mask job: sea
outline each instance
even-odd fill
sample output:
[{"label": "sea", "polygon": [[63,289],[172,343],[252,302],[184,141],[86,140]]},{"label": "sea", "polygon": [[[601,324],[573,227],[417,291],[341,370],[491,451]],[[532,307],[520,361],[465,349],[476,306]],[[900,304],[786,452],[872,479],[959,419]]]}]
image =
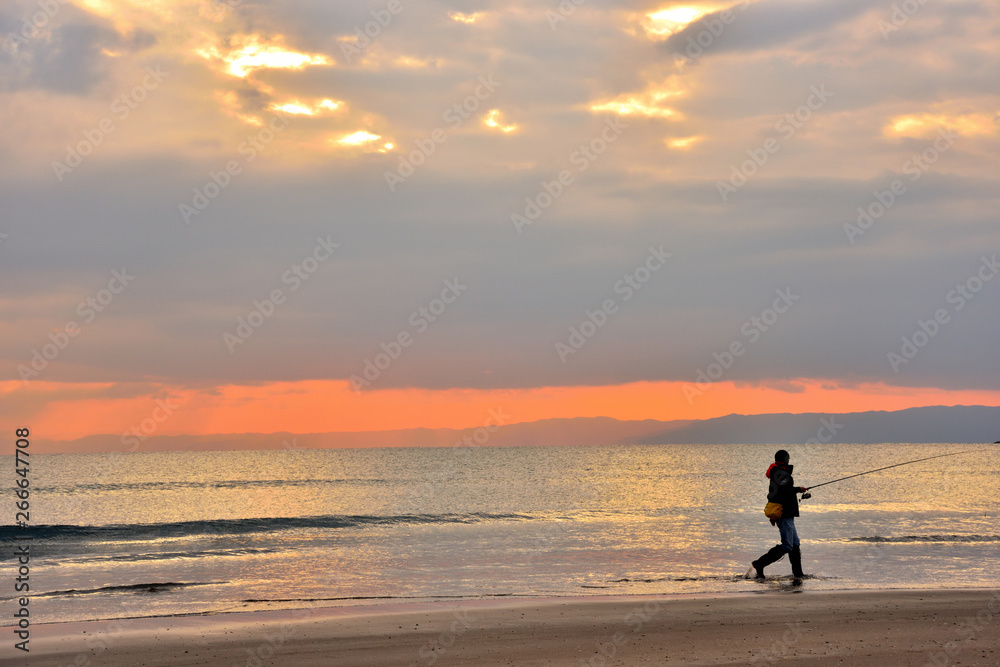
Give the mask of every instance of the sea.
[{"label": "sea", "polygon": [[[405,604],[466,599],[766,592],[770,591],[997,587],[1000,582],[1000,459],[997,447],[948,444],[816,445],[789,446],[796,485],[807,486],[914,459],[948,455],[816,488],[797,521],[806,580],[794,582],[787,558],[769,567],[764,583],[747,578],[750,562],[778,542],[778,532],[763,514],[767,484],[765,473],[777,445],[638,445],[599,447],[472,447],[170,452],[31,455],[29,523],[16,527],[12,498],[1,530],[3,571],[12,582],[17,568],[15,545],[29,544],[32,623],[392,603]],[[12,585],[3,585],[2,606],[10,611],[16,603]],[[13,455],[3,465],[12,473]]]}]

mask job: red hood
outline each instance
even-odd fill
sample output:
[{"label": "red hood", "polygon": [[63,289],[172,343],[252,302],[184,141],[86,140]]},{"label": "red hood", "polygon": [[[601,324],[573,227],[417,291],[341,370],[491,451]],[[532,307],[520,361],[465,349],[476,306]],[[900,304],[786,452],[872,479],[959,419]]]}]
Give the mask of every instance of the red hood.
[{"label": "red hood", "polygon": [[786,464],[775,462],[770,465],[765,474],[767,478],[770,478],[772,471],[777,467],[788,470]]}]

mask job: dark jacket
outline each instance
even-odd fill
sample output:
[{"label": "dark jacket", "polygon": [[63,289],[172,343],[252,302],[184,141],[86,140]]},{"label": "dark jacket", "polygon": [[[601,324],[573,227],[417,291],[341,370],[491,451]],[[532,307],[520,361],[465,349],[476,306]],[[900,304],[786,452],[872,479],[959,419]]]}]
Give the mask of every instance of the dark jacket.
[{"label": "dark jacket", "polygon": [[780,503],[783,507],[782,514],[783,518],[793,518],[799,516],[798,501],[796,494],[797,488],[794,484],[792,473],[794,465],[776,462],[767,469],[766,475],[770,480],[769,490],[767,498],[769,502]]}]

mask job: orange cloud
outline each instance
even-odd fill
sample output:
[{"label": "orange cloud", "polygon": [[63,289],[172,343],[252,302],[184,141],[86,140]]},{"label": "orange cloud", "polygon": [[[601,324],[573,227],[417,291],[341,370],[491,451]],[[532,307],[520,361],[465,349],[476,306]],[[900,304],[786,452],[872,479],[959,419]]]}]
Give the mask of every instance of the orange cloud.
[{"label": "orange cloud", "polygon": [[662,84],[649,84],[643,92],[635,94],[631,93],[624,94],[612,99],[595,102],[589,106],[589,110],[595,113],[609,112],[621,115],[634,115],[652,118],[669,118],[677,121],[683,117],[681,113],[674,109],[663,105],[665,101],[671,98],[684,96],[687,92],[676,77],[671,77]]},{"label": "orange cloud", "polygon": [[313,65],[328,65],[332,64],[329,58],[321,54],[308,54],[295,51],[285,46],[283,36],[277,35],[269,40],[257,35],[236,35],[232,40],[229,48],[211,45],[197,51],[204,58],[225,63],[225,71],[235,77],[244,78],[258,69],[300,69]]},{"label": "orange cloud", "polygon": [[383,137],[365,130],[358,130],[358,131],[348,134],[330,138],[328,142],[331,146],[339,148],[359,148],[369,151],[384,153],[394,148],[393,142],[386,142],[379,145],[377,142]]},{"label": "orange cloud", "polygon": [[991,135],[1000,131],[1000,114],[994,113],[977,113],[957,114],[935,113],[917,113],[892,118],[884,130],[885,135],[900,137],[922,137],[932,135],[944,128],[951,129],[964,136]]},{"label": "orange cloud", "polygon": [[517,124],[506,124],[502,112],[498,109],[490,109],[483,118],[483,124],[492,129],[497,130],[503,133],[508,133],[518,129]]},{"label": "orange cloud", "polygon": [[466,14],[459,12],[450,12],[448,15],[452,20],[467,24],[473,24],[485,14],[483,13],[477,12],[470,14]]},{"label": "orange cloud", "polygon": [[718,3],[699,3],[687,5],[678,5],[645,14],[641,19],[642,26],[652,38],[664,39],[682,30],[691,23],[721,8]]},{"label": "orange cloud", "polygon": [[671,138],[666,140],[666,144],[671,148],[679,150],[687,150],[693,147],[697,143],[703,139],[703,136],[698,135],[679,138]]},{"label": "orange cloud", "polygon": [[329,99],[324,99],[318,102],[312,103],[303,102],[297,99],[287,102],[271,104],[271,109],[294,115],[301,115],[312,116],[339,110],[343,108],[344,103],[340,101],[336,101]]}]

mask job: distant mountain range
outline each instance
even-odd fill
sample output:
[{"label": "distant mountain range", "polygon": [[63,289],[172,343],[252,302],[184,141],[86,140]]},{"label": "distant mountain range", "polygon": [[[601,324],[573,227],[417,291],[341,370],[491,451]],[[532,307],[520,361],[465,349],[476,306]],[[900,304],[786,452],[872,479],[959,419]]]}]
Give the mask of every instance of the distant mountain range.
[{"label": "distant mountain range", "polygon": [[34,440],[33,451],[40,453],[122,451],[181,451],[255,449],[407,447],[462,445],[464,438],[470,444],[493,446],[543,446],[636,444],[801,444],[811,440],[833,443],[994,443],[1000,436],[1000,407],[970,406],[933,406],[890,412],[883,411],[831,414],[820,413],[741,415],[735,414],[704,420],[652,421],[622,421],[605,417],[544,420],[506,425],[490,433],[484,429],[414,429],[383,431],[295,434],[291,433],[152,436],[140,441],[132,435],[126,442],[120,435],[97,435],[70,441]]}]

